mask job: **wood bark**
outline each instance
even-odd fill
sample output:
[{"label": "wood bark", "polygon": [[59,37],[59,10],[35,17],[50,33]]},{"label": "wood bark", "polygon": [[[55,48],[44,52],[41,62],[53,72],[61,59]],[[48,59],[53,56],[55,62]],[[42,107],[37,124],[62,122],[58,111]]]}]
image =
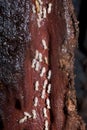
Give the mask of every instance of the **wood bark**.
[{"label": "wood bark", "polygon": [[77,43],[78,33],[78,23],[75,17],[73,8],[71,0],[45,0],[47,1],[39,0],[4,0],[0,2],[0,47],[0,130],[85,130],[85,125],[80,117],[78,116],[76,108],[76,96],[74,86],[74,51],[76,47]]}]

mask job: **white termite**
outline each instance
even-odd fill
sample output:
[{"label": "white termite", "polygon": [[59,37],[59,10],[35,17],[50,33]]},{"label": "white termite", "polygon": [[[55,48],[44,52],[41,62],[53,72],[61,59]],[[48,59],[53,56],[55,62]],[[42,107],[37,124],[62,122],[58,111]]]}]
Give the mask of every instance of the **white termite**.
[{"label": "white termite", "polygon": [[37,107],[38,103],[38,99],[39,98],[35,97],[34,102],[34,106]]},{"label": "white termite", "polygon": [[50,101],[48,97],[46,100],[46,102],[47,108],[50,109],[51,108],[50,105]]},{"label": "white termite", "polygon": [[42,6],[40,6],[40,10],[38,14],[37,13],[38,16],[38,18],[41,22],[43,20],[42,15],[43,13]]},{"label": "white termite", "polygon": [[43,89],[46,89],[47,83],[48,85],[48,80],[46,79],[44,80]]},{"label": "white termite", "polygon": [[48,72],[48,77],[46,77],[50,80],[51,79],[51,75],[52,73],[50,69]]},{"label": "white termite", "polygon": [[32,64],[32,66],[30,67],[35,68],[35,65],[37,61],[35,60],[37,59],[33,59]]},{"label": "white termite", "polygon": [[46,18],[46,8],[44,6],[43,11],[43,18]]},{"label": "white termite", "polygon": [[32,5],[32,10],[34,14],[36,13],[35,6],[36,5]]},{"label": "white termite", "polygon": [[35,70],[38,71],[39,71],[40,67],[40,63],[37,61],[35,66]]},{"label": "white termite", "polygon": [[32,115],[33,119],[36,119],[37,115],[36,114],[36,110],[32,110]]},{"label": "white termite", "polygon": [[39,19],[37,19],[37,24],[39,29],[41,26],[41,20]]},{"label": "white termite", "polygon": [[40,74],[40,77],[44,77],[43,76],[46,71],[46,69],[47,68],[43,67]]},{"label": "white termite", "polygon": [[49,125],[48,120],[45,120],[45,130],[49,130]]},{"label": "white termite", "polygon": [[42,54],[40,52],[38,56],[39,56],[39,60],[38,58],[39,62],[42,62]]},{"label": "white termite", "polygon": [[27,118],[31,118],[32,117],[30,113],[26,112],[24,112],[24,116],[29,117]]},{"label": "white termite", "polygon": [[35,90],[38,91],[39,89],[39,81],[36,81],[35,84]]},{"label": "white termite", "polygon": [[52,5],[52,3],[49,3],[48,6],[48,14],[51,13]]},{"label": "white termite", "polygon": [[39,6],[40,11],[39,11],[38,15],[40,20],[44,18],[42,18],[43,13],[43,9],[42,6]]},{"label": "white termite", "polygon": [[38,13],[37,24],[40,29],[41,25],[41,21],[43,20],[42,15],[43,14],[42,10],[42,6],[40,6],[40,12]]},{"label": "white termite", "polygon": [[45,93],[46,95],[45,89],[42,90],[41,98],[44,99],[45,97]]},{"label": "white termite", "polygon": [[38,0],[41,5],[43,4],[42,0]]},{"label": "white termite", "polygon": [[42,40],[42,44],[44,49],[46,50],[48,48],[46,44],[46,42],[43,38]]},{"label": "white termite", "polygon": [[51,91],[51,84],[48,84],[47,94],[48,92],[48,95]]},{"label": "white termite", "polygon": [[43,114],[46,119],[47,117],[47,110],[44,106],[43,110]]},{"label": "white termite", "polygon": [[19,122],[20,124],[25,122],[26,120],[27,122],[27,116],[24,116],[23,118],[19,120]]}]

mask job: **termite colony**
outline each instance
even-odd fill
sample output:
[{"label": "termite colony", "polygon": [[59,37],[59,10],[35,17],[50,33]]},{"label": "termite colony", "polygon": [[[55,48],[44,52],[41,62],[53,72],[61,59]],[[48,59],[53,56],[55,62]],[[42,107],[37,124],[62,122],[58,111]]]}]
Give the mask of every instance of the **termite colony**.
[{"label": "termite colony", "polygon": [[42,21],[47,18],[47,14],[50,14],[51,12],[52,7],[52,3],[50,3],[49,2],[48,7],[45,7],[42,0],[35,0],[35,6],[33,3],[32,8],[32,12],[35,14],[37,14],[37,24],[39,29],[41,26]]},{"label": "termite colony", "polygon": [[[51,70],[49,68],[49,58],[48,56],[49,50],[46,38],[47,37],[42,38],[40,43],[39,43],[41,46],[43,51],[42,52],[38,49],[35,50],[34,58],[32,59],[31,68],[38,76],[39,74],[39,81],[38,79],[34,82],[34,86],[33,86],[35,93],[38,93],[36,94],[40,93],[40,97],[38,96],[36,96],[35,94],[33,101],[33,109],[31,113],[31,114],[27,112],[24,112],[24,117],[18,121],[20,122],[18,123],[22,123],[28,120],[29,119],[35,119],[33,120],[37,119],[37,107],[41,106],[42,108],[42,113],[44,121],[44,130],[49,130],[49,115],[51,107],[50,105],[50,101],[49,97],[51,92]],[[43,1],[41,0],[35,0],[35,4],[32,5],[32,10],[33,14],[36,14],[37,16],[37,24],[38,28],[41,28],[41,23],[45,18],[46,20],[47,14],[47,13],[49,14],[51,13],[52,3],[49,3],[47,8],[43,5]],[[41,101],[45,105],[39,105]],[[43,84],[40,84],[42,80]]]}]

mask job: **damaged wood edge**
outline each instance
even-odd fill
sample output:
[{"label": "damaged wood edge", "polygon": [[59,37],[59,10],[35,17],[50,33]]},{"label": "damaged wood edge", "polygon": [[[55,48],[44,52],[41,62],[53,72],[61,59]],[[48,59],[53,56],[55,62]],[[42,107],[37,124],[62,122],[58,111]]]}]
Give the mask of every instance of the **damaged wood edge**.
[{"label": "damaged wood edge", "polygon": [[[63,129],[64,130],[69,130],[67,129],[71,130],[72,129],[77,130],[79,127],[79,130],[85,130],[85,124],[79,115],[78,115],[76,107],[77,106],[76,97],[76,92],[74,86],[74,77],[75,79],[74,70],[74,53],[75,49],[77,46],[78,37],[79,31],[78,26],[78,22],[75,16],[74,10],[71,0],[70,1],[69,3],[69,0],[63,0],[63,4],[65,12],[65,16],[66,28],[66,39],[64,39],[64,41],[60,49],[61,53],[60,54],[59,66],[60,70],[64,73],[65,77],[67,77],[68,80],[67,91],[65,95],[65,99],[64,101],[65,107],[64,107],[66,110],[65,116],[66,118],[65,125]],[[76,127],[75,125],[76,123]]]}]

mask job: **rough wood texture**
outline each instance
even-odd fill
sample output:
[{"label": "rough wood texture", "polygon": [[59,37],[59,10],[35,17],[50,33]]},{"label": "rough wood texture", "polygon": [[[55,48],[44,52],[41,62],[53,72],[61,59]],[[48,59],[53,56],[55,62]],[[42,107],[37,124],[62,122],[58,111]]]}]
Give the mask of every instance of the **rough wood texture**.
[{"label": "rough wood texture", "polygon": [[0,1],[0,7],[1,5],[0,12],[0,35],[1,33],[0,40],[0,130],[85,130],[85,126],[81,118],[77,115],[76,108],[76,99],[74,87],[74,74],[73,70],[74,58],[74,50],[76,46],[78,34],[78,24],[75,17],[73,12],[73,8],[72,4],[70,0],[48,0],[44,1],[38,0],[7,0],[5,1]]}]

